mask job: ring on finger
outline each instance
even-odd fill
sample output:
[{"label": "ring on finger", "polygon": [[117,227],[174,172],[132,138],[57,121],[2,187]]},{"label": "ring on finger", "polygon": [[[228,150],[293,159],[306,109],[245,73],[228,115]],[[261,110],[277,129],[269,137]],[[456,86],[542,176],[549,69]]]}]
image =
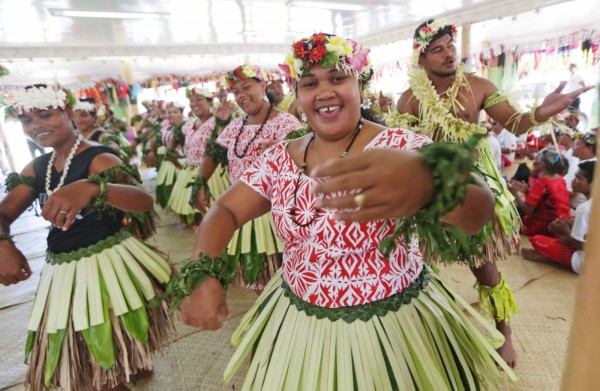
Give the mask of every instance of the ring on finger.
[{"label": "ring on finger", "polygon": [[68,214],[70,212],[61,210],[60,209],[59,213],[66,214]]},{"label": "ring on finger", "polygon": [[355,195],[353,199],[356,205],[359,209],[363,207],[365,203],[366,199],[366,197],[364,193],[360,193],[356,195]]}]

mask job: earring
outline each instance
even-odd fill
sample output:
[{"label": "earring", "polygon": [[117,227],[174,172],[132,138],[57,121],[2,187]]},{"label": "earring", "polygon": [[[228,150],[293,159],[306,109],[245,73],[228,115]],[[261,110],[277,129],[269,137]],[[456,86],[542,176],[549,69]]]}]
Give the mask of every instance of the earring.
[{"label": "earring", "polygon": [[307,122],[307,118],[305,113],[302,113],[301,116],[301,120],[304,124],[305,123]]},{"label": "earring", "polygon": [[371,108],[372,102],[368,99],[361,99],[361,108],[365,110],[367,110]]}]

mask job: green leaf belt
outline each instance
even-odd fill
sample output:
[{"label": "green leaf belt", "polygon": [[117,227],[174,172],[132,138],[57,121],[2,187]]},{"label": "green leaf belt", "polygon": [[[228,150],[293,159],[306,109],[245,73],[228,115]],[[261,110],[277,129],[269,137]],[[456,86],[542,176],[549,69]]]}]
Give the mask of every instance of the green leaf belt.
[{"label": "green leaf belt", "polygon": [[423,270],[411,285],[405,288],[400,292],[391,296],[378,301],[366,304],[347,307],[332,308],[322,307],[306,302],[295,294],[285,282],[281,283],[285,296],[289,298],[291,303],[300,311],[304,312],[309,316],[315,316],[319,319],[327,318],[332,321],[341,319],[348,323],[351,323],[357,320],[368,321],[374,316],[384,316],[390,311],[398,311],[402,305],[409,304],[414,297],[415,299],[428,284],[431,278],[431,271],[428,266],[424,265]]},{"label": "green leaf belt", "polygon": [[125,231],[123,231],[115,234],[86,247],[74,251],[59,253],[53,253],[49,251],[46,252],[46,262],[50,264],[62,264],[80,260],[81,258],[88,257],[94,254],[98,254],[104,250],[112,247],[131,237],[131,234]]}]

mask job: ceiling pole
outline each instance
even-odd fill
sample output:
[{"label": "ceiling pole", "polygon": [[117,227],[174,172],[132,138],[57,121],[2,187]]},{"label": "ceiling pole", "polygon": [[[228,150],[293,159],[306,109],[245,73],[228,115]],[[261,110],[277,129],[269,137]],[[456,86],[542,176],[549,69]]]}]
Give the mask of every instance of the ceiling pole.
[{"label": "ceiling pole", "polygon": [[471,52],[471,23],[464,23],[461,27],[461,58],[463,61],[468,58]]},{"label": "ceiling pole", "polygon": [[[561,390],[600,390],[600,376],[598,376],[598,363],[600,359],[600,334],[597,327],[600,323],[600,284],[598,284],[598,275],[600,275],[600,224],[594,223],[600,221],[600,203],[594,201],[591,211],[589,229],[585,244],[585,254],[582,272],[579,277],[573,320],[571,327],[563,375]],[[599,197],[600,192],[600,173],[596,169],[593,181],[592,196]]]},{"label": "ceiling pole", "polygon": [[[130,86],[135,84],[134,76],[133,63],[131,60],[125,59],[121,59],[121,75],[123,80]],[[128,96],[125,99],[127,103],[125,109],[127,119],[127,123],[130,123],[131,117],[140,113],[138,109],[137,104],[131,106]]]},{"label": "ceiling pole", "polygon": [[[16,171],[15,166],[14,160],[8,143],[8,140],[5,133],[1,123],[0,124],[0,140],[3,148],[2,148],[6,155],[6,158],[0,149],[0,168],[3,170],[10,167],[10,171]],[[8,162],[9,167],[5,167],[6,163],[5,158]]]}]

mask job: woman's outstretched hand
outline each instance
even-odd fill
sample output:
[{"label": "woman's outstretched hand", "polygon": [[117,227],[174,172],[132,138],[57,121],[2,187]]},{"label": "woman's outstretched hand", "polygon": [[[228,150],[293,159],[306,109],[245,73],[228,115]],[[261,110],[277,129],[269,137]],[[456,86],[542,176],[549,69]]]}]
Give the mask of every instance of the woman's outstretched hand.
[{"label": "woman's outstretched hand", "polygon": [[[419,153],[389,149],[374,149],[340,159],[333,160],[315,169],[312,176],[327,177],[324,181],[317,185],[315,191],[325,196],[319,201],[318,206],[340,210],[339,218],[348,221],[370,220],[386,218],[395,218],[408,215],[417,211],[429,202],[433,195],[433,182],[431,172],[424,159]],[[351,194],[338,197],[330,197],[334,192],[351,192]]]}]

